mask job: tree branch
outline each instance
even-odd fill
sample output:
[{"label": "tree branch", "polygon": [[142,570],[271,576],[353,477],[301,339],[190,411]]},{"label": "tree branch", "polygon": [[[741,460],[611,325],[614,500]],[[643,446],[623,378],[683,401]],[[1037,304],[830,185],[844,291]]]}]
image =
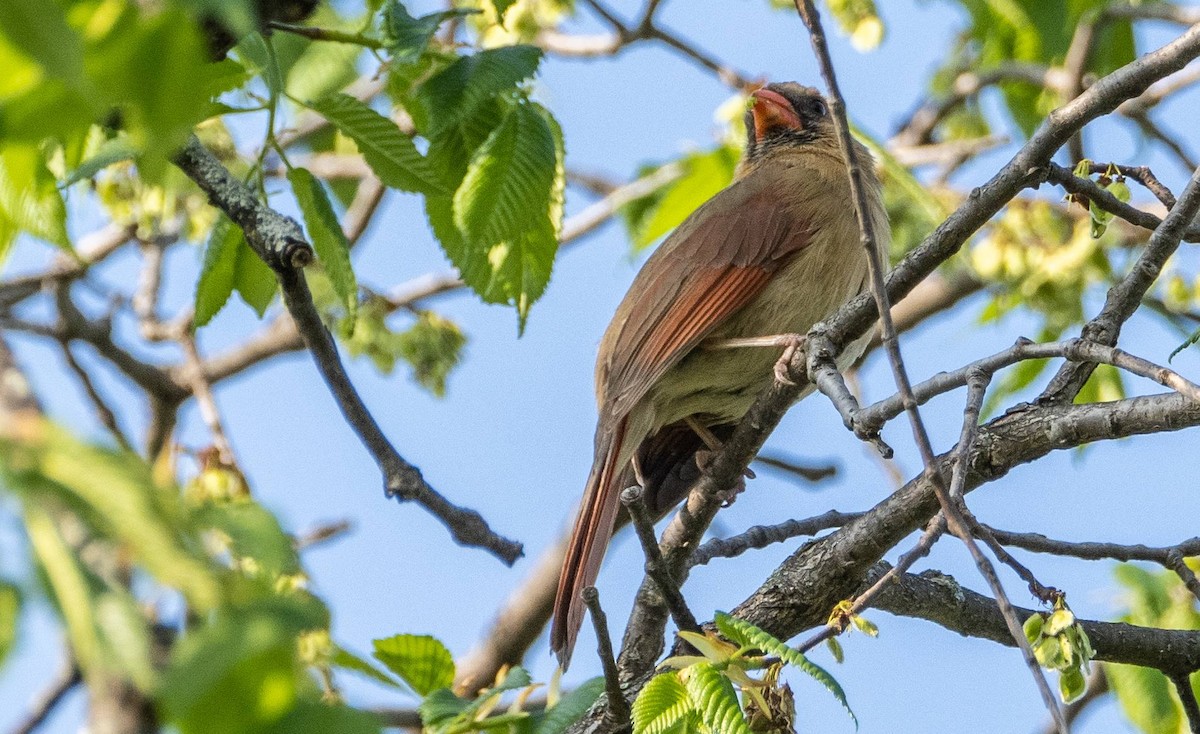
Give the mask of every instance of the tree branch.
[{"label": "tree branch", "polygon": [[332,337],[322,322],[314,304],[301,268],[312,260],[312,251],[297,223],[262,204],[249,189],[235,179],[194,136],[175,158],[176,164],[208,194],[211,200],[242,228],[254,252],[274,269],[281,285],[284,302],[333,396],[347,421],[371,454],[382,472],[387,496],[419,503],[445,524],[455,541],[463,545],[484,548],[510,565],[523,553],[520,544],[497,535],[477,512],[453,505],[427,483],[417,468],[404,460],[386,438],[348,378]]}]

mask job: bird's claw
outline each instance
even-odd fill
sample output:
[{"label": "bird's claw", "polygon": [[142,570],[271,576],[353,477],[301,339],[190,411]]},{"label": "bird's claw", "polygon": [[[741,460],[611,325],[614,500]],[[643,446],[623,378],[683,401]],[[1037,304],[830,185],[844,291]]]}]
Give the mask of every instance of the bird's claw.
[{"label": "bird's claw", "polygon": [[780,357],[776,362],[773,369],[775,380],[782,385],[792,386],[796,386],[796,382],[790,378],[790,363],[796,352],[799,349],[805,344],[806,337],[802,335],[797,335],[788,341]]}]

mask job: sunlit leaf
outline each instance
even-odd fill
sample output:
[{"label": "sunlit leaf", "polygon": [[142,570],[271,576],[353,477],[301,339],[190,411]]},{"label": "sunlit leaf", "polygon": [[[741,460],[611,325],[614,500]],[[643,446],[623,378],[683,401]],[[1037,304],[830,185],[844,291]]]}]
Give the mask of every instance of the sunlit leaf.
[{"label": "sunlit leaf", "polygon": [[601,677],[595,677],[580,684],[560,699],[555,705],[544,712],[536,721],[532,734],[564,734],[572,724],[579,720],[596,702],[605,691],[605,680]]},{"label": "sunlit leaf", "polygon": [[423,106],[430,128],[426,133],[432,137],[448,126],[459,122],[475,113],[480,106],[497,96],[514,89],[522,81],[532,76],[536,71],[542,55],[541,50],[533,46],[519,45],[485,50],[461,58],[428,80],[418,91],[418,98]]},{"label": "sunlit leaf", "polygon": [[374,641],[374,656],[420,695],[426,696],[436,690],[449,687],[453,682],[455,668],[451,654],[444,645],[432,636],[423,635],[401,634]]},{"label": "sunlit leaf", "polygon": [[740,706],[737,695],[730,680],[711,663],[701,663],[690,667],[679,673],[694,708],[698,711],[701,721],[710,731],[725,734],[750,734],[750,730]]},{"label": "sunlit leaf", "polygon": [[785,662],[796,667],[826,687],[842,705],[857,727],[857,719],[849,706],[844,692],[839,683],[825,670],[811,661],[797,650],[792,648],[763,630],[745,621],[734,618],[727,614],[718,612],[713,619],[722,634],[741,645],[752,646],[767,654],[778,657]]},{"label": "sunlit leaf", "polygon": [[344,94],[336,94],[308,104],[355,142],[367,162],[385,185],[396,189],[433,195],[447,192],[444,183],[406,135],[391,121],[356,99]]},{"label": "sunlit leaf", "polygon": [[318,180],[305,168],[292,168],[287,175],[303,217],[313,246],[347,312],[349,318],[353,318],[358,306],[358,288],[350,258],[350,246],[324,189]]},{"label": "sunlit leaf", "polygon": [[673,671],[656,675],[643,688],[634,701],[631,709],[634,734],[663,734],[686,716],[693,708],[692,700],[678,673]]}]

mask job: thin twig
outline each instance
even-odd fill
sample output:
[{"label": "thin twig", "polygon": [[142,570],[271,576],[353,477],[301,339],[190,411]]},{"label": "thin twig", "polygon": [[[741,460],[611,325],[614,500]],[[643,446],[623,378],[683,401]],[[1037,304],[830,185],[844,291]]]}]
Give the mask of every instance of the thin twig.
[{"label": "thin twig", "polygon": [[48,687],[37,695],[27,715],[11,730],[11,734],[30,734],[42,724],[69,692],[82,682],[81,672],[74,661],[69,660]]},{"label": "thin twig", "polygon": [[121,428],[114,412],[100,393],[90,375],[77,360],[71,348],[69,341],[63,340],[59,342],[66,363],[69,368],[76,376],[93,406],[99,420],[122,449],[130,452],[134,451],[133,445]]},{"label": "thin twig", "polygon": [[1181,702],[1192,734],[1200,734],[1200,706],[1191,683],[1189,671],[1174,671],[1165,674],[1172,683]]},{"label": "thin twig", "polygon": [[645,505],[643,488],[632,485],[621,492],[620,499],[629,514],[645,556],[645,573],[655,580],[677,628],[681,631],[700,632],[700,628],[694,616],[687,605],[679,586],[664,562],[649,513]]},{"label": "thin twig", "polygon": [[608,704],[605,713],[605,722],[614,730],[626,727],[630,719],[630,710],[621,688],[606,616],[599,602],[599,594],[595,586],[588,586],[581,591],[582,598],[590,612],[598,644],[598,651],[604,674]]},{"label": "thin twig", "polygon": [[222,466],[236,467],[237,463],[231,444],[224,429],[220,414],[212,388],[202,369],[202,360],[197,348],[195,336],[189,327],[181,336],[179,342],[183,351],[186,365],[191,377],[191,387],[198,409],[211,437],[212,444],[218,453]]},{"label": "thin twig", "polygon": [[706,542],[697,549],[690,559],[690,566],[704,565],[717,558],[733,558],[753,549],[759,549],[797,537],[814,535],[820,531],[842,526],[850,520],[859,517],[862,513],[845,513],[831,510],[823,514],[802,520],[792,520],[769,526],[759,525],[751,527],[737,535],[726,538],[715,538]]},{"label": "thin twig", "polygon": [[1123,544],[1103,542],[1074,542],[1052,539],[1037,533],[1019,533],[983,526],[999,543],[1024,549],[1033,552],[1073,557],[1088,560],[1110,559],[1124,562],[1133,561],[1143,561],[1157,563],[1176,572],[1191,592],[1200,600],[1200,582],[1183,560],[1188,557],[1200,556],[1200,537],[1194,537],[1172,546],[1162,547],[1151,547],[1140,544]]},{"label": "thin twig", "polygon": [[316,546],[324,544],[337,539],[353,530],[353,525],[350,520],[345,519],[319,525],[294,538],[293,545],[297,551],[306,550]]}]

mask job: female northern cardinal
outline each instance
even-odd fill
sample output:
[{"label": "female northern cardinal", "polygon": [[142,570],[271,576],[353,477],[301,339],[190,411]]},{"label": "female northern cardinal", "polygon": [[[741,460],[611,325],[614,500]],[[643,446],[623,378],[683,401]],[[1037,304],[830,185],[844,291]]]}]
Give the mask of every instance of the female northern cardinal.
[{"label": "female northern cardinal", "polygon": [[[868,265],[857,226],[844,162],[824,98],[815,90],[795,83],[776,83],[755,91],[746,119],[748,143],[733,183],[700,207],[674,231],[641,268],[600,343],[595,381],[599,413],[593,465],[561,573],[554,608],[550,645],[566,668],[585,612],[579,592],[594,583],[617,518],[621,490],[640,480],[655,511],[664,512],[683,496],[687,483],[698,475],[695,454],[716,436],[726,436],[772,379],[777,351],[760,348],[713,350],[703,343],[734,338],[803,333],[867,287]],[[887,217],[868,151],[855,142],[881,253],[887,252]],[[838,361],[846,367],[861,354],[865,339],[843,350]]]}]

